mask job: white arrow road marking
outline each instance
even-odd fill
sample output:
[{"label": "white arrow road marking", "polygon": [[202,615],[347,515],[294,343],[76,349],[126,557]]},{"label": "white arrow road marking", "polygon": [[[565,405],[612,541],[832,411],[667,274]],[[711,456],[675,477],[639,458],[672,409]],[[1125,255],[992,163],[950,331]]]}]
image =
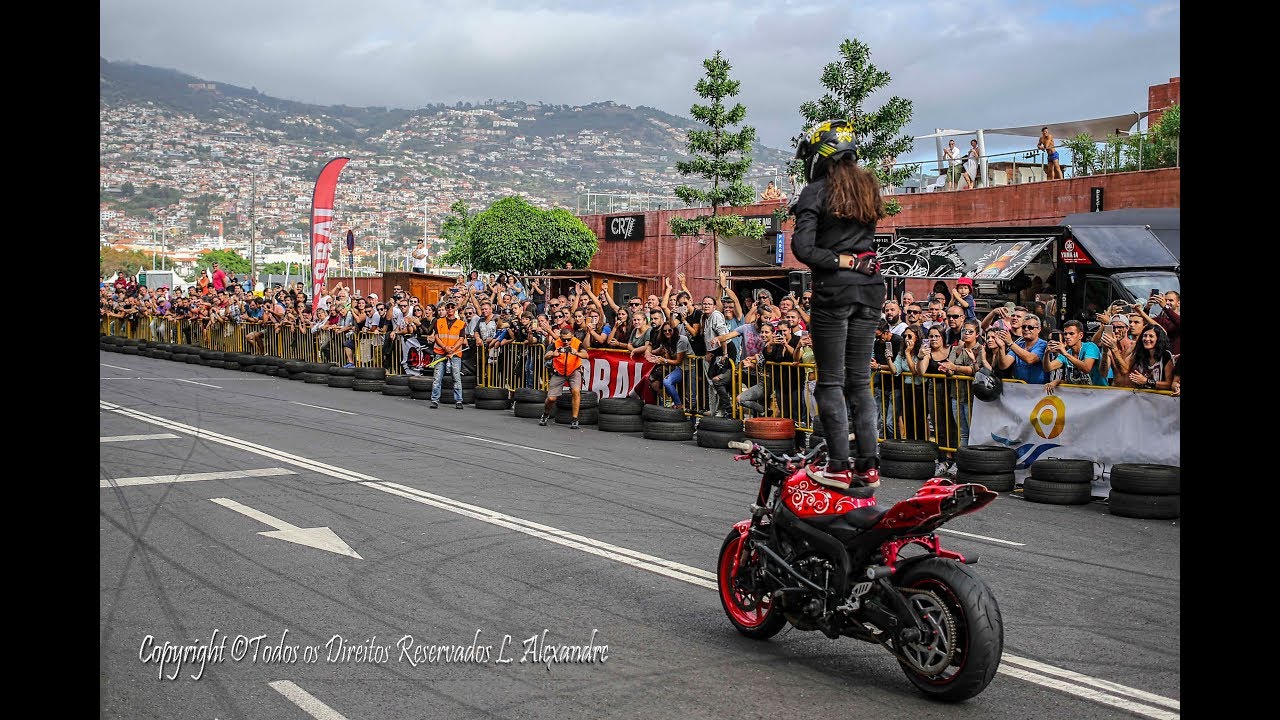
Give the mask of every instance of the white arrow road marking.
[{"label": "white arrow road marking", "polygon": [[284,696],[317,720],[347,720],[344,716],[334,710],[321,701],[310,694],[291,681],[284,680],[270,682],[269,686]]},{"label": "white arrow road marking", "polygon": [[508,443],[485,438],[467,435],[462,435],[462,437],[493,444],[519,448],[562,457],[570,459],[582,459],[579,457],[552,451],[515,444]]},{"label": "white arrow road marking", "polygon": [[256,477],[263,477],[296,474],[293,470],[282,468],[264,468],[235,471],[225,471],[171,475],[146,476],[109,479],[100,479],[100,488],[131,486],[212,480],[220,480]]},{"label": "white arrow road marking", "polygon": [[103,366],[132,372],[133,370],[129,368],[102,363],[99,364]]},{"label": "white arrow road marking", "polygon": [[115,436],[105,436],[100,438],[100,442],[104,443],[164,439],[175,439],[180,436],[170,433],[159,433],[157,434],[127,435]]},{"label": "white arrow road marking", "polygon": [[[127,408],[100,400],[100,408],[166,428],[195,435],[207,441],[220,443],[333,477],[359,483],[364,486],[417,501],[459,514],[638,567],[692,584],[715,589],[714,573],[611,545],[536,523],[373,477],[366,474],[329,465],[271,448]],[[998,672],[1049,688],[1070,693],[1089,700],[1160,720],[1174,720],[1178,714],[1134,702],[1126,698],[1135,698],[1166,707],[1179,708],[1179,701],[1107,681],[1093,678],[1006,653],[1002,657]],[[1031,672],[1024,668],[1033,668],[1041,672]]]},{"label": "white arrow road marking", "polygon": [[276,531],[264,531],[257,534],[340,554],[359,559],[363,559],[343,541],[328,527],[303,528],[298,527],[267,514],[227,498],[212,498],[213,502],[276,528]]}]

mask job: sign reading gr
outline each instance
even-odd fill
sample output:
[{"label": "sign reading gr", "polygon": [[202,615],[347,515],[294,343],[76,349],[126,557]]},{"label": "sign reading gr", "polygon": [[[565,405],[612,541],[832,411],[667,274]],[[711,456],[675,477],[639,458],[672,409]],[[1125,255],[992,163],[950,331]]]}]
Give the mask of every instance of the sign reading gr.
[{"label": "sign reading gr", "polygon": [[604,240],[609,241],[643,240],[645,234],[644,221],[645,217],[642,213],[638,215],[612,216],[604,218]]}]

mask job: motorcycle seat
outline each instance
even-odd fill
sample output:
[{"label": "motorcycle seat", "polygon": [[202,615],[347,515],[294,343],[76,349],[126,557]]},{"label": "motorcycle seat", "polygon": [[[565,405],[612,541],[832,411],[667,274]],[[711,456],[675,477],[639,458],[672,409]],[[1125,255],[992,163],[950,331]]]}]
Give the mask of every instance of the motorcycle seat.
[{"label": "motorcycle seat", "polygon": [[831,525],[841,521],[852,527],[862,530],[872,527],[890,508],[876,505],[855,509],[841,515],[820,515],[805,517],[804,521],[820,527],[826,525]]}]

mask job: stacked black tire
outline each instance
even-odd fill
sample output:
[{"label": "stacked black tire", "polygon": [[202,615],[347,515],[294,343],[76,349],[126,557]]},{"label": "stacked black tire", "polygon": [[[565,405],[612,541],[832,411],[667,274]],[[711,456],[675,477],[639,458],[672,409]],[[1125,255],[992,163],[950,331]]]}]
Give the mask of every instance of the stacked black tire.
[{"label": "stacked black tire", "polygon": [[[600,399],[598,393],[591,391],[581,391],[580,397],[578,421],[580,425],[598,425],[598,404]],[[562,391],[556,400],[555,423],[567,425],[573,423],[572,406],[572,394],[567,391]]]},{"label": "stacked black tire", "polygon": [[724,449],[728,449],[728,442],[744,442],[746,438],[744,424],[740,419],[705,416],[698,421],[696,433],[696,442],[699,447]]},{"label": "stacked black tire", "polygon": [[879,470],[881,476],[900,479],[919,480],[926,480],[935,476],[938,448],[937,444],[930,441],[889,439],[880,443],[879,452],[881,462]]},{"label": "stacked black tire", "polygon": [[1153,464],[1136,464],[1116,463],[1110,471],[1110,491],[1107,502],[1110,514],[1124,517],[1148,519],[1174,519],[1180,517],[1180,468],[1176,466]]},{"label": "stacked black tire", "polygon": [[640,416],[642,420],[642,433],[644,438],[663,441],[677,441],[694,439],[694,425],[685,415],[683,410],[656,405],[646,405],[642,409]]},{"label": "stacked black tire", "polygon": [[350,389],[353,387],[355,379],[355,368],[330,367],[327,381],[328,387]]},{"label": "stacked black tire", "polygon": [[[430,400],[433,386],[433,378],[429,376],[407,376],[407,385],[410,391],[409,395],[412,399],[419,400]],[[452,400],[452,393],[450,392],[447,397]],[[442,392],[441,398],[445,398],[446,394]]]},{"label": "stacked black tire", "polygon": [[974,483],[981,484],[994,492],[1008,492],[1013,490],[1015,485],[1015,476],[1014,471],[1017,460],[1017,454],[1012,448],[997,446],[969,446],[958,448],[955,455],[955,461],[957,470],[955,478],[958,483]]},{"label": "stacked black tire", "polygon": [[505,388],[478,387],[474,389],[475,395],[475,406],[477,409],[490,410],[508,410],[511,406],[511,401],[509,395],[509,391]]},{"label": "stacked black tire", "polygon": [[598,429],[607,432],[643,432],[644,419],[641,414],[645,406],[644,401],[634,398],[623,397],[619,398],[603,398],[598,401]]},{"label": "stacked black tire", "polygon": [[1090,503],[1092,497],[1091,486],[1094,476],[1094,463],[1086,459],[1043,458],[1032,463],[1030,473],[1023,485],[1023,498],[1029,501],[1049,504],[1066,505],[1078,505]]},{"label": "stacked black tire", "polygon": [[514,404],[513,409],[515,417],[539,419],[544,412],[547,393],[543,390],[522,388],[516,390],[514,394]]},{"label": "stacked black tire", "polygon": [[396,397],[410,397],[410,391],[409,383],[410,377],[406,375],[393,375],[385,377],[384,384],[382,391],[384,395]]},{"label": "stacked black tire", "polygon": [[792,454],[796,449],[795,426],[794,422],[787,418],[774,418],[762,417],[746,419],[743,424],[744,439],[776,453]]},{"label": "stacked black tire", "polygon": [[351,369],[353,381],[351,385],[351,389],[358,392],[383,392],[385,388],[386,372],[385,368],[379,367],[359,367]]}]

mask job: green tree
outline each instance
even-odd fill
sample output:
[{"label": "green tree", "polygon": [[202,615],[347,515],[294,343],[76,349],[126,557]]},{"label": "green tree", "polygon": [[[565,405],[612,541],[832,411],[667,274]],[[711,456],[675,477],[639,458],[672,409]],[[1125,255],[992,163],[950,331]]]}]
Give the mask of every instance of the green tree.
[{"label": "green tree", "polygon": [[196,275],[204,274],[205,270],[210,269],[214,261],[218,263],[227,274],[245,275],[250,271],[250,261],[232,250],[214,250],[200,256],[195,263]]},{"label": "green tree", "polygon": [[153,260],[153,255],[137,250],[119,250],[105,246],[100,252],[100,272],[104,277],[108,277],[117,272],[131,277],[137,274],[140,269],[150,268]]},{"label": "green tree", "polygon": [[542,267],[546,254],[546,248],[538,241],[543,231],[544,213],[518,196],[511,196],[499,200],[475,217],[470,227],[470,267],[485,272],[495,272],[510,270],[522,273],[532,272]]},{"label": "green tree", "polygon": [[[919,168],[915,165],[899,167],[888,173],[881,165],[882,160],[911,152],[914,144],[911,137],[902,132],[912,115],[914,103],[897,96],[890,97],[880,109],[864,111],[862,105],[870,95],[890,83],[891,75],[870,63],[870,49],[866,44],[854,39],[845,39],[839,46],[840,60],[825,65],[819,81],[827,91],[820,98],[802,103],[798,109],[807,127],[830,119],[847,118],[854,124],[856,149],[860,165],[876,173],[884,184],[900,185]],[[803,182],[802,168],[797,160],[788,168],[796,184]],[[890,198],[885,202],[887,214],[894,215],[902,210],[896,199]],[[792,138],[792,148],[799,147],[800,134]]]},{"label": "green tree", "polygon": [[136,191],[134,185],[129,181],[125,181],[120,187],[121,195],[127,198],[132,198]]},{"label": "green tree", "polygon": [[598,242],[595,235],[586,224],[563,207],[545,211],[538,244],[546,249],[545,256],[540,265],[546,268],[563,268],[569,262],[576,268],[587,268],[598,249]]},{"label": "green tree", "polygon": [[674,194],[688,205],[701,201],[711,205],[712,214],[686,218],[671,218],[670,229],[675,236],[698,235],[710,230],[713,241],[721,235],[760,238],[763,234],[763,225],[746,221],[739,214],[719,214],[719,208],[725,205],[742,206],[754,202],[755,191],[742,180],[752,162],[749,154],[757,133],[752,126],[744,126],[735,133],[726,129],[741,124],[747,112],[741,102],[726,110],[723,100],[738,95],[740,82],[729,78],[731,66],[718,49],[714,56],[702,61],[707,74],[696,83],[695,90],[700,97],[711,100],[711,105],[694,104],[691,108],[693,118],[708,126],[709,130],[691,130],[688,134],[688,149],[694,160],[676,162],[676,170],[684,175],[698,175],[709,181],[710,189],[704,190],[685,185],[675,188]]},{"label": "green tree", "polygon": [[450,212],[442,222],[440,234],[447,249],[440,258],[440,264],[461,267],[468,270],[472,268],[470,230],[477,214],[470,210],[463,200],[457,200],[450,207]]}]

